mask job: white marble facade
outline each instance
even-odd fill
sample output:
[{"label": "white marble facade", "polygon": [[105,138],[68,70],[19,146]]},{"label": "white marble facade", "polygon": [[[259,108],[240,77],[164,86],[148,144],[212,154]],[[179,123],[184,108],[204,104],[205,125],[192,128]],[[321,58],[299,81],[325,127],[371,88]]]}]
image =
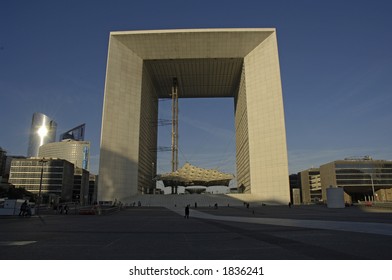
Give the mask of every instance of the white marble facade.
[{"label": "white marble facade", "polygon": [[173,76],[179,80],[179,97],[231,97],[235,99],[235,116],[237,155],[237,185],[243,185],[246,193],[255,194],[266,202],[289,203],[289,193],[288,166],[283,103],[276,32],[274,28],[251,28],[249,29],[202,29],[112,32],[110,36],[102,124],[98,200],[129,202],[134,194],[151,193],[154,186],[152,179],[156,166],[157,126],[151,125],[158,116],[158,98],[169,98]]}]

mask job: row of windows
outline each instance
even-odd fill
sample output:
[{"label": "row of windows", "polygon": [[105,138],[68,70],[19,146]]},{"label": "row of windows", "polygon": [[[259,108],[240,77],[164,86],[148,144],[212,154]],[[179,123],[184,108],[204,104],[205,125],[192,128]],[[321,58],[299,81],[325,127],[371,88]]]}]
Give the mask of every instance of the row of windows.
[{"label": "row of windows", "polygon": [[343,174],[337,174],[336,177],[338,179],[353,179],[366,180],[370,180],[371,177],[374,180],[383,180],[388,179],[392,180],[392,174],[371,174],[373,175],[367,174],[347,174],[341,175]]},{"label": "row of windows", "polygon": [[45,167],[42,169],[40,168],[42,167],[13,167],[15,166],[11,167],[11,173],[14,172],[41,172],[41,170],[43,170],[43,172],[62,172],[63,170],[63,168],[61,167]]},{"label": "row of windows", "polygon": [[42,165],[46,166],[63,166],[63,161],[55,161],[45,162],[42,164],[42,162],[38,161],[17,161],[13,160],[11,164],[13,166],[37,166],[41,167]]},{"label": "row of windows", "polygon": [[392,164],[387,163],[383,164],[377,163],[370,163],[362,164],[358,163],[354,163],[352,164],[337,164],[336,163],[335,168],[341,168],[348,169],[346,168],[361,169],[382,169],[387,168],[391,169],[392,168]]},{"label": "row of windows", "polygon": [[337,169],[336,172],[336,174],[347,174],[351,173],[362,174],[370,174],[374,173],[376,174],[380,173],[385,174],[391,174],[392,176],[392,169]]},{"label": "row of windows", "polygon": [[[19,179],[14,179],[10,180],[10,184],[11,183],[15,185],[24,184],[29,184],[38,185],[40,184],[40,180],[34,179],[21,179],[17,178]],[[62,179],[43,179],[42,182],[42,184],[62,184]]]},{"label": "row of windows", "polygon": [[[42,186],[41,191],[48,191],[57,192],[61,193],[61,186]],[[32,186],[20,186],[29,191],[39,191],[39,188]]]},{"label": "row of windows", "polygon": [[[11,173],[10,176],[10,178],[16,179],[21,178],[40,178],[41,176],[41,174],[39,173]],[[63,178],[63,174],[59,173],[47,173],[49,174],[44,173],[43,176],[43,178]]]},{"label": "row of windows", "polygon": [[[337,180],[337,185],[372,185],[372,181],[369,179],[367,180]],[[373,180],[373,185],[392,185],[392,180]]]}]

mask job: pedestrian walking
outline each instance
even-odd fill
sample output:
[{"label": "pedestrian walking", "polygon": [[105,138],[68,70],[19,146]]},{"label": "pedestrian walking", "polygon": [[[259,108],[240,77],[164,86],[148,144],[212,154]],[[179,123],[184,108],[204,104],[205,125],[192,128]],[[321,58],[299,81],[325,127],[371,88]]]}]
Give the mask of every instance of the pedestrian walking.
[{"label": "pedestrian walking", "polygon": [[29,204],[26,205],[25,216],[31,216],[32,215],[31,208]]},{"label": "pedestrian walking", "polygon": [[22,204],[20,208],[19,216],[25,216],[27,205],[27,200],[25,200]]},{"label": "pedestrian walking", "polygon": [[188,204],[185,208],[185,217],[183,218],[189,219],[189,215],[190,211],[189,206]]}]

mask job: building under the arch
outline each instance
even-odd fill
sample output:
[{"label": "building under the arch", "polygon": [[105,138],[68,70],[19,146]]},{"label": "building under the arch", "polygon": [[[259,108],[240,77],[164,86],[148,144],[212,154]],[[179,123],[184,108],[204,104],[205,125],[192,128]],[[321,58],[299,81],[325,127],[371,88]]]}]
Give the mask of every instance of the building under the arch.
[{"label": "building under the arch", "polygon": [[[203,186],[207,187],[212,186],[226,186],[228,187],[231,180],[235,177],[231,174],[221,172],[216,169],[206,169],[194,166],[187,162],[180,168],[173,172],[162,174],[157,175],[154,179],[157,181],[162,181],[165,187],[171,187],[177,189],[177,185],[186,187],[193,186]],[[171,193],[177,193],[177,190],[176,191]]]}]

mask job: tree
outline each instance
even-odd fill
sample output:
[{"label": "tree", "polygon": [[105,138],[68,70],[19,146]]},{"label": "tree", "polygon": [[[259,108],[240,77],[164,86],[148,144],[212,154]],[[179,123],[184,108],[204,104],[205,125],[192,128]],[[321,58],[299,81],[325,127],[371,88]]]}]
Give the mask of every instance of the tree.
[{"label": "tree", "polygon": [[14,186],[10,186],[7,191],[6,187],[5,189],[4,187],[0,188],[0,197],[7,197],[10,199],[23,199],[30,196],[31,200],[34,200],[35,195],[32,193],[28,191],[23,188],[17,188]]}]

